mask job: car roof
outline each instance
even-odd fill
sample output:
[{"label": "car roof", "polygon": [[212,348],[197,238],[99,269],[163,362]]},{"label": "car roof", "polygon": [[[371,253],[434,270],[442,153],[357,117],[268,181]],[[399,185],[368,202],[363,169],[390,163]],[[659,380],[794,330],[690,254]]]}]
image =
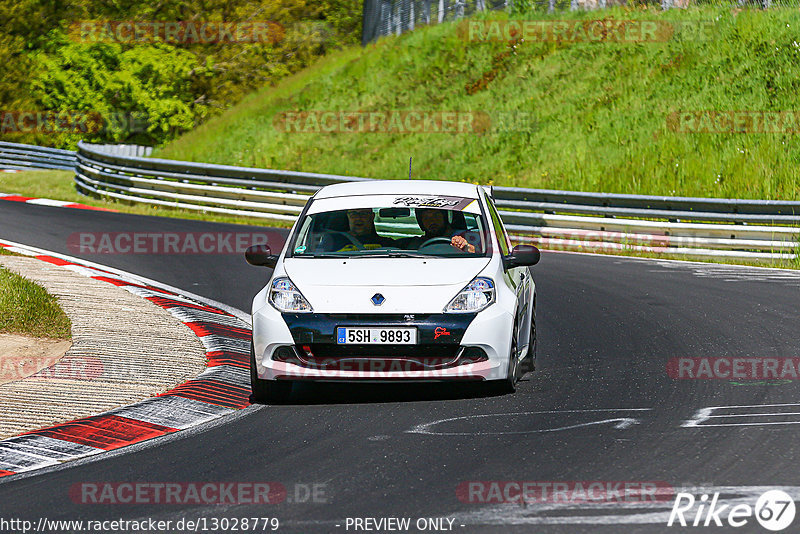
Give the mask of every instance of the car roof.
[{"label": "car roof", "polygon": [[478,188],[475,184],[461,182],[426,180],[368,180],[335,184],[323,187],[315,194],[314,199],[331,198],[362,195],[380,195],[387,194],[439,196],[454,196],[473,199],[479,199]]}]

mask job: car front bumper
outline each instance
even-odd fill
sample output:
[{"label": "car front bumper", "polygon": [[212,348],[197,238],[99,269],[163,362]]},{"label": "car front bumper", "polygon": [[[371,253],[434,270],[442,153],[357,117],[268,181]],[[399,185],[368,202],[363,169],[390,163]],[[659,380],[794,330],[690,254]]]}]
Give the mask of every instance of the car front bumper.
[{"label": "car front bumper", "polygon": [[[282,314],[269,305],[262,306],[253,316],[253,335],[257,376],[263,380],[356,381],[404,382],[413,381],[478,381],[504,379],[507,373],[513,321],[513,315],[494,303],[480,313],[462,314],[447,313],[433,314]],[[335,332],[339,326],[416,327],[418,334],[418,345],[341,345],[336,343]]]}]

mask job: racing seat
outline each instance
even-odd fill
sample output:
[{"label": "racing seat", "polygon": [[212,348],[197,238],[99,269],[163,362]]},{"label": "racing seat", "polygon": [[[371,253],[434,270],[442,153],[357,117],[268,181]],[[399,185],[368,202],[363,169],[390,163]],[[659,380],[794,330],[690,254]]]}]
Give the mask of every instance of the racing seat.
[{"label": "racing seat", "polygon": [[321,214],[325,216],[325,220],[321,221],[323,224],[320,229],[331,231],[336,231],[345,232],[349,231],[349,224],[346,212],[344,211],[339,211]]},{"label": "racing seat", "polygon": [[457,211],[451,211],[452,218],[451,223],[451,227],[455,230],[462,230],[466,231],[467,227],[466,220],[463,212]]},{"label": "racing seat", "polygon": [[321,252],[330,252],[324,244],[326,242],[325,237],[331,235],[331,232],[345,232],[349,231],[349,223],[345,211],[338,211],[336,212],[322,213],[315,215],[314,227],[310,233],[310,242],[313,243],[313,250]]}]

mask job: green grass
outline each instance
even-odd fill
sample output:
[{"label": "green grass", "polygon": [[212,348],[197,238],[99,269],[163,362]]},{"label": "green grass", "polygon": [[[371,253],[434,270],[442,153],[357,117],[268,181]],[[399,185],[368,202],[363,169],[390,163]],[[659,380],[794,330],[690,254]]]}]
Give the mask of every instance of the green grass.
[{"label": "green grass", "polygon": [[[157,151],[158,157],[260,167],[353,175],[387,179],[407,177],[409,156],[414,156],[414,177],[455,180],[524,187],[664,195],[782,199],[800,199],[797,168],[800,161],[800,139],[792,134],[684,133],[671,130],[667,117],[678,111],[720,110],[795,111],[800,87],[800,23],[795,10],[745,10],[715,7],[664,11],[654,8],[615,8],[593,13],[556,13],[551,19],[595,18],[712,21],[710,39],[696,39],[685,35],[660,43],[589,43],[521,42],[512,51],[506,42],[464,42],[455,23],[430,26],[404,35],[385,38],[370,46],[334,53],[310,69],[252,95],[236,107]],[[496,118],[498,113],[527,113],[536,119],[532,131],[494,131],[480,134],[284,133],[272,124],[280,112],[309,110],[378,111],[401,110],[483,111]],[[485,17],[494,20],[507,15],[494,11]]]},{"label": "green grass", "polygon": [[79,194],[75,189],[72,172],[68,171],[48,170],[28,171],[17,173],[0,173],[0,192],[9,193],[30,197],[38,197],[80,203],[86,205],[128,213],[140,215],[172,217],[215,222],[268,226],[289,226],[288,224],[256,218],[224,215],[198,211],[140,204],[96,198]]},{"label": "green grass", "polygon": [[53,339],[71,339],[71,322],[60,307],[55,298],[42,287],[18,275],[0,267],[0,333],[13,333]]}]

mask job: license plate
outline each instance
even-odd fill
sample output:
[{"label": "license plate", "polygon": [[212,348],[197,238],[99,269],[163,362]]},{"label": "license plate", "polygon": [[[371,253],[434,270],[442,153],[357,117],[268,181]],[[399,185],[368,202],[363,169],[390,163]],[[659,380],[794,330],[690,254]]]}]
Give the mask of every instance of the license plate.
[{"label": "license plate", "polygon": [[391,328],[377,327],[337,327],[336,332],[337,344],[357,344],[361,345],[384,344],[407,344],[409,345],[417,343],[417,329],[406,327]]}]

